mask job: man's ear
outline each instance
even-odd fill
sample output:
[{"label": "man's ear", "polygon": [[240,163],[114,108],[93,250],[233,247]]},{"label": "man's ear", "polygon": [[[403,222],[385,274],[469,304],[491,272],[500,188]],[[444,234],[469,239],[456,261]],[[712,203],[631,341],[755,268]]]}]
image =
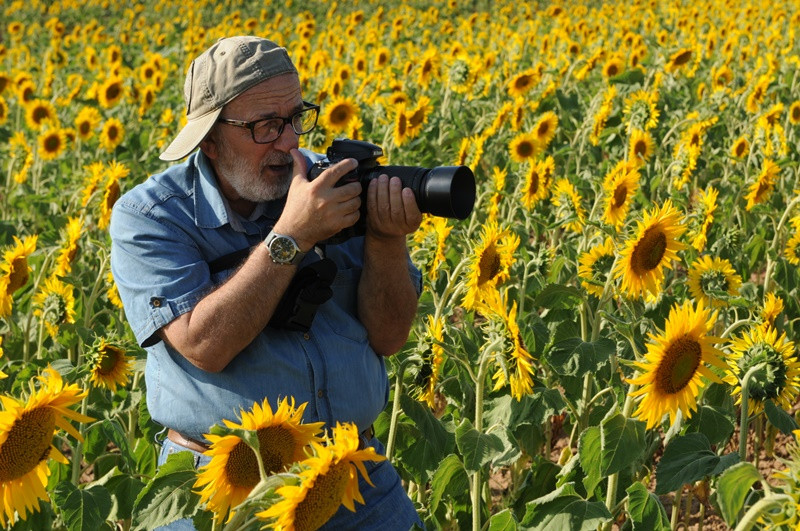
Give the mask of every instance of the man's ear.
[{"label": "man's ear", "polygon": [[213,128],[200,143],[199,146],[200,148],[209,159],[214,160],[218,157],[218,143],[216,137],[217,133]]}]

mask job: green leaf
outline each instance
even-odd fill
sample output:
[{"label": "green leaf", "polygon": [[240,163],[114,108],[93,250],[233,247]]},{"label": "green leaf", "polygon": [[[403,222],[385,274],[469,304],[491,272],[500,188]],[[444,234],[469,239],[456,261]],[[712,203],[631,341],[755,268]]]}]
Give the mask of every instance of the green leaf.
[{"label": "green leaf", "polygon": [[717,481],[717,501],[724,519],[727,524],[732,527],[743,506],[747,496],[753,484],[763,479],[757,468],[749,462],[741,462],[734,465],[724,472]]},{"label": "green leaf", "polygon": [[127,471],[135,470],[136,459],[132,452],[127,434],[117,420],[113,419],[103,419],[91,425],[86,434],[85,455],[88,462],[93,462],[102,455],[108,453],[106,449],[109,442],[113,443],[122,458],[120,469]]},{"label": "green leaf", "polygon": [[544,288],[537,296],[534,302],[534,306],[551,309],[572,309],[578,307],[583,301],[583,296],[581,291],[574,287],[557,284],[547,284]]},{"label": "green leaf", "polygon": [[628,494],[628,512],[631,519],[633,530],[654,531],[668,531],[671,529],[670,522],[665,509],[657,496],[649,492],[645,486],[639,482],[634,482],[626,491]]},{"label": "green leaf", "polygon": [[645,433],[645,424],[641,421],[628,418],[616,411],[612,416],[607,416],[601,423],[601,471],[603,475],[610,475],[619,471],[628,466],[640,458],[646,448]]},{"label": "green leaf", "polygon": [[495,514],[490,518],[489,523],[488,531],[516,531],[518,527],[517,522],[512,511],[510,509],[506,509]]},{"label": "green leaf", "polygon": [[562,486],[552,493],[548,495],[529,502],[526,506],[526,513],[521,523],[526,529],[541,530],[568,529],[572,531],[594,531],[600,526],[610,521],[612,517],[608,510],[602,502],[588,502],[576,494],[573,484],[569,483]]},{"label": "green leaf", "polygon": [[78,530],[97,529],[101,527],[107,527],[105,523],[110,513],[112,505],[111,497],[105,486],[97,485],[84,489],[80,489],[70,482],[65,481],[58,484],[52,494],[53,503],[61,510],[62,517],[70,530]]},{"label": "green leaf", "polygon": [[136,462],[136,471],[146,477],[151,477],[155,475],[157,468],[158,453],[155,446],[150,442],[142,438],[136,440],[133,451]]},{"label": "green leaf", "polygon": [[400,398],[400,403],[404,413],[413,420],[419,435],[414,438],[414,442],[402,452],[402,461],[416,472],[417,479],[427,481],[439,465],[442,459],[453,452],[455,448],[454,436],[447,431],[441,421],[435,417],[425,405],[403,393]]},{"label": "green leaf", "polygon": [[131,519],[133,512],[134,502],[145,485],[141,480],[131,476],[122,474],[110,477],[104,484],[111,494],[113,503],[110,518],[111,521]]},{"label": "green leaf", "polygon": [[767,399],[764,403],[764,410],[769,421],[782,432],[787,435],[793,435],[793,431],[798,429],[798,425],[793,417],[783,409],[775,405],[771,399]]},{"label": "green leaf", "polygon": [[583,484],[589,494],[593,493],[598,484],[602,481],[603,477],[601,470],[601,431],[599,426],[590,426],[580,434],[578,445],[578,455],[580,460],[580,464],[585,473]]},{"label": "green leaf", "polygon": [[684,436],[674,438],[667,446],[657,468],[655,493],[660,495],[675,491],[684,485],[721,472],[725,468],[732,465],[738,458],[738,454],[730,454],[721,459],[711,450],[708,438],[700,433],[690,433]]},{"label": "green leaf", "polygon": [[448,494],[452,495],[467,492],[469,491],[469,477],[461,461],[457,455],[451,454],[444,459],[434,474],[431,483],[431,491],[430,504],[431,512],[435,513],[441,501],[447,498]]},{"label": "green leaf", "polygon": [[722,443],[729,439],[734,430],[734,423],[723,413],[722,408],[705,405],[700,407],[696,413],[686,422],[690,431],[695,431],[704,434],[708,439],[711,445],[717,445]]},{"label": "green leaf", "polygon": [[476,472],[503,452],[504,448],[502,441],[497,435],[479,433],[468,419],[464,419],[456,429],[456,443],[460,452],[464,457],[464,465],[467,471],[471,473]]},{"label": "green leaf", "polygon": [[145,486],[137,497],[134,506],[133,528],[138,529],[152,529],[156,527],[165,525],[179,519],[193,516],[196,511],[199,500],[199,496],[191,491],[197,476],[194,466],[194,455],[190,452],[178,452],[169,456],[165,464],[161,466],[152,481]]},{"label": "green leaf", "polygon": [[617,350],[614,342],[607,338],[602,338],[595,342],[584,342],[578,337],[572,337],[554,344],[546,356],[548,362],[555,372],[563,376],[582,376],[588,372],[597,372]]},{"label": "green leaf", "polygon": [[633,68],[613,77],[609,78],[609,82],[612,83],[627,84],[631,85],[644,82],[644,75],[643,71],[638,68]]},{"label": "green leaf", "polygon": [[527,502],[545,495],[555,490],[557,477],[561,468],[559,465],[539,455],[535,455],[532,460],[529,470],[521,483],[516,489],[514,507],[516,514],[524,514],[524,507]]}]

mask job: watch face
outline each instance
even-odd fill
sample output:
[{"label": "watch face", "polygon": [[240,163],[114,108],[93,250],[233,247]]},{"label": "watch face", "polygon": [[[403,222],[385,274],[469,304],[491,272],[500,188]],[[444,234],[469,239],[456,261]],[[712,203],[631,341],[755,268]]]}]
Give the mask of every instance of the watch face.
[{"label": "watch face", "polygon": [[293,242],[288,238],[278,236],[272,240],[269,249],[273,259],[278,262],[290,262],[294,257],[297,251],[297,250]]}]

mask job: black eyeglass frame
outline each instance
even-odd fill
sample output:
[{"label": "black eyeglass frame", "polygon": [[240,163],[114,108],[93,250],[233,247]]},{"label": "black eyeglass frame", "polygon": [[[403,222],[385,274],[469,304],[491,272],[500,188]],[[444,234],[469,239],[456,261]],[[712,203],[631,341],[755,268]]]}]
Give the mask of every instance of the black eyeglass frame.
[{"label": "black eyeglass frame", "polygon": [[[249,122],[245,121],[222,118],[218,118],[217,122],[238,127],[249,129],[254,143],[261,144],[267,144],[272,143],[279,139],[283,132],[286,125],[290,124],[293,130],[298,136],[309,133],[316,127],[319,116],[320,106],[303,100],[304,108],[296,112],[289,117],[271,117]],[[282,120],[282,123],[275,138],[266,142],[256,140],[255,133],[255,129],[258,124],[272,120]],[[301,132],[297,131],[293,123],[293,119],[300,114],[310,111],[315,110],[314,123],[308,130]]]}]

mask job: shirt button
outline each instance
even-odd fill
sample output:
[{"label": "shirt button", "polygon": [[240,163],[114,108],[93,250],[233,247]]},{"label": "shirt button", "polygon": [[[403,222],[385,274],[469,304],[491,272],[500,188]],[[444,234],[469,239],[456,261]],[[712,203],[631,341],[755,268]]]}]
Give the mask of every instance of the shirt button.
[{"label": "shirt button", "polygon": [[319,390],[318,391],[317,396],[320,398],[324,397],[325,392],[323,392],[325,391],[321,389]]},{"label": "shirt button", "polygon": [[304,333],[303,336],[305,340],[309,340],[310,338],[310,334],[306,333]]}]

